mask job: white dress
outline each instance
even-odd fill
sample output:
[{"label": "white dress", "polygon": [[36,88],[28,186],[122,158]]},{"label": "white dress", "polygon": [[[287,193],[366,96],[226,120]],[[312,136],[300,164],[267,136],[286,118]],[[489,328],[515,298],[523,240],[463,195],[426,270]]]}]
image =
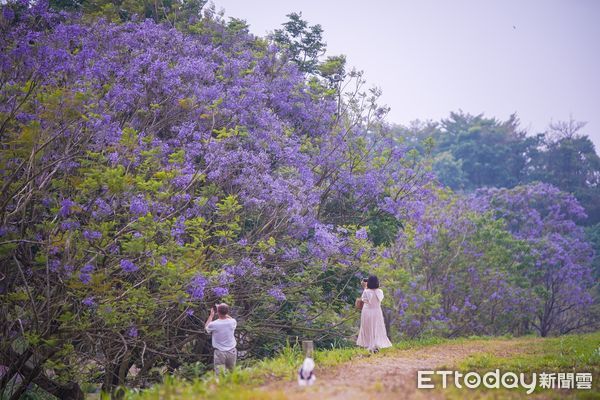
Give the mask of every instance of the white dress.
[{"label": "white dress", "polygon": [[362,294],[361,298],[364,303],[361,313],[361,322],[360,329],[357,340],[357,345],[372,350],[389,347],[393,346],[387,336],[381,305],[384,296],[382,289],[365,289]]}]

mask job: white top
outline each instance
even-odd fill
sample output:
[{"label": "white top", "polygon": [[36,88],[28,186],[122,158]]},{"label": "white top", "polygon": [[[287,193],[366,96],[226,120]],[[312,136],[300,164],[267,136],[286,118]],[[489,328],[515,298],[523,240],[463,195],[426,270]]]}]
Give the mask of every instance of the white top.
[{"label": "white top", "polygon": [[381,303],[384,297],[383,291],[381,289],[377,288],[378,289],[365,289],[362,294],[361,298],[364,303],[367,304],[373,304],[378,303],[377,305]]},{"label": "white top", "polygon": [[230,317],[226,319],[218,319],[208,324],[206,328],[207,332],[212,334],[212,347],[221,351],[228,351],[236,347],[236,342],[234,334],[237,324],[236,320]]}]

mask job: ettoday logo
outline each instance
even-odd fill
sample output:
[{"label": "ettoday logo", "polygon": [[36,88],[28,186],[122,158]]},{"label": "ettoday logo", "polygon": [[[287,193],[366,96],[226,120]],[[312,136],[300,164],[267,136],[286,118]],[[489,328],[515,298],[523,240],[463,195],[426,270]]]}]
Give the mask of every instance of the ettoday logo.
[{"label": "ettoday logo", "polygon": [[527,394],[531,394],[538,387],[545,389],[579,389],[588,390],[592,388],[592,373],[533,373],[529,374],[509,372],[502,372],[498,369],[482,374],[475,372],[471,372],[463,373],[458,371],[442,370],[438,371],[426,370],[418,371],[417,376],[417,389],[433,389],[436,387],[432,377],[436,375],[441,376],[443,389],[448,387],[449,382],[453,382],[454,386],[460,389],[464,388],[475,389],[483,385],[487,389],[498,389],[502,388],[509,389],[524,388]]}]

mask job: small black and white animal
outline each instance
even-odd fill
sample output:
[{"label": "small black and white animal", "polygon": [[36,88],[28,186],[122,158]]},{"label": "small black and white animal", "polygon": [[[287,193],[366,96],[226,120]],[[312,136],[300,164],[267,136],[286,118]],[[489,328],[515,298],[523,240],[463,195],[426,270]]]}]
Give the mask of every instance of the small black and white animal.
[{"label": "small black and white animal", "polygon": [[316,377],[314,373],[315,364],[313,359],[309,357],[306,357],[301,367],[298,372],[298,382],[299,386],[309,386],[313,385],[316,380]]}]

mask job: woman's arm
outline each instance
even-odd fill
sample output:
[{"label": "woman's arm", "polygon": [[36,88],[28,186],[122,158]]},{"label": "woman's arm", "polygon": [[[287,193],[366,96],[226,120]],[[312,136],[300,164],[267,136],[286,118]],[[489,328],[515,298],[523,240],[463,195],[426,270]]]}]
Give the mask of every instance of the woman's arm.
[{"label": "woman's arm", "polygon": [[365,289],[362,294],[361,297],[361,299],[365,304],[369,304],[371,299],[373,295],[372,291],[368,289]]}]

